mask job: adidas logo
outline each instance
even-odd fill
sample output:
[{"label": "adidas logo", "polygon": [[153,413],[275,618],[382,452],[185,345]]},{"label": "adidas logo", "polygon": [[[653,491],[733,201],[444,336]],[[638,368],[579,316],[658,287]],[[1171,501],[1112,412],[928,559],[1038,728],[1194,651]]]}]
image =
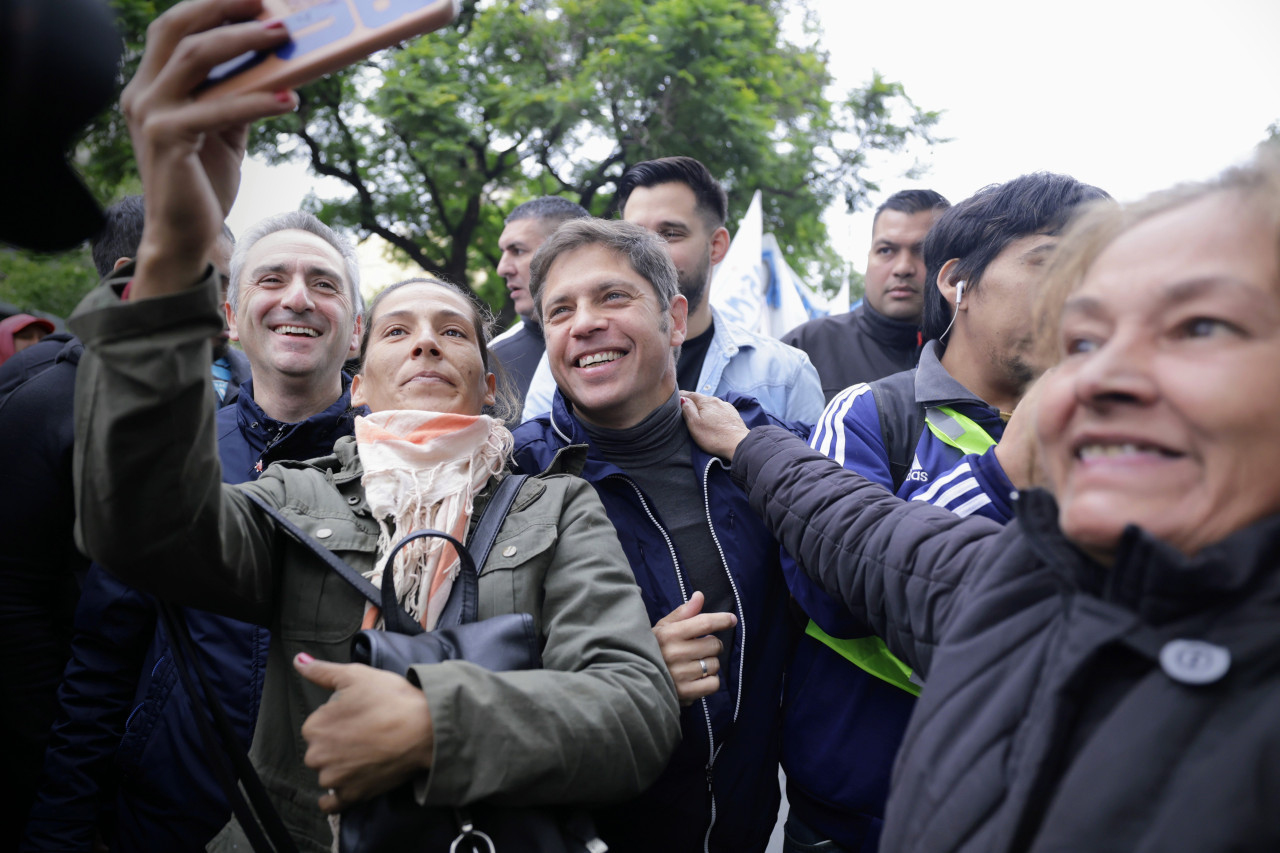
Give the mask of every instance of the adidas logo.
[{"label": "adidas logo", "polygon": [[929,481],[929,473],[922,468],[918,455],[913,458],[913,465],[906,478],[906,482],[912,482],[925,483]]}]

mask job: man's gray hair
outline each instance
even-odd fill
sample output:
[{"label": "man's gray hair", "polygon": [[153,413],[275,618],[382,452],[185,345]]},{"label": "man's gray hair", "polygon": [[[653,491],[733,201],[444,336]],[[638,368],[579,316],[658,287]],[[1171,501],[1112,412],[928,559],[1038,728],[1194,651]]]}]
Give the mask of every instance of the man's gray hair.
[{"label": "man's gray hair", "polygon": [[541,246],[532,259],[530,269],[530,290],[534,299],[536,314],[542,316],[542,291],[547,273],[559,256],[590,246],[601,246],[625,258],[632,269],[653,286],[661,312],[666,313],[674,297],[679,294],[677,272],[664,241],[653,233],[634,223],[596,219],[576,219],[564,223]]},{"label": "man's gray hair", "polygon": [[508,224],[522,219],[531,218],[541,220],[548,231],[552,231],[560,224],[571,219],[589,217],[590,213],[580,205],[558,196],[546,196],[520,204],[503,221]]},{"label": "man's gray hair", "polygon": [[292,211],[267,217],[248,228],[236,244],[230,263],[227,299],[233,313],[237,310],[240,283],[248,253],[257,242],[273,233],[288,230],[300,230],[316,235],[334,248],[342,256],[344,267],[344,284],[348,289],[352,299],[354,317],[363,317],[364,307],[360,289],[359,267],[354,247],[348,240],[331,229],[312,214],[301,211]]}]

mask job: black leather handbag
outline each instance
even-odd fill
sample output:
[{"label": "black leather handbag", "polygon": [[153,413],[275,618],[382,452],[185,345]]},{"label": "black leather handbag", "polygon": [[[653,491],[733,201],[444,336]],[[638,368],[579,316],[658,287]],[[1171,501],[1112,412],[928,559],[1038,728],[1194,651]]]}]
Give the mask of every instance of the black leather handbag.
[{"label": "black leather handbag", "polygon": [[[441,537],[452,543],[463,564],[435,631],[427,632],[397,603],[392,583],[378,588],[252,492],[245,493],[293,538],[307,547],[380,609],[388,630],[363,630],[353,640],[351,659],[414,679],[410,666],[462,659],[495,671],[541,668],[540,645],[530,614],[505,614],[477,621],[479,572],[525,476],[511,474],[501,482],[478,521],[472,539],[473,554],[452,536],[435,530],[415,531],[396,544],[385,564],[391,566],[399,549],[418,538]],[[417,804],[411,782],[382,795],[347,807],[341,813],[339,847],[341,853],[404,853],[411,851],[448,851],[452,853],[603,853],[609,848],[598,836],[589,814],[581,808],[544,806],[522,807],[483,803],[462,807],[424,807]],[[249,803],[233,781],[223,785],[255,851],[283,853],[296,849],[251,765],[243,746],[238,744],[194,654],[188,654],[220,733],[214,734],[208,720],[196,714],[207,742],[221,736],[231,773],[243,783]],[[189,652],[190,641],[176,607],[167,614],[173,633],[182,634]],[[199,696],[182,660],[178,666],[191,696]]]},{"label": "black leather handbag", "polygon": [[[391,583],[382,585],[380,604],[387,630],[363,630],[353,639],[352,660],[415,679],[409,667],[461,659],[497,672],[541,668],[540,644],[530,614],[505,614],[478,621],[478,564],[482,566],[523,477],[509,476],[501,483],[470,538],[475,556],[449,534],[433,530],[417,531],[402,539],[392,550],[384,564],[391,566],[399,550],[418,538],[439,537],[453,544],[462,565],[435,630],[426,632],[398,606]],[[382,851],[441,850],[492,853],[499,851],[528,851],[532,853],[563,853],[607,850],[585,813],[561,814],[550,808],[524,808],[478,804],[465,808],[422,807],[416,802],[411,783],[343,810],[340,823],[339,853],[378,853]]]}]

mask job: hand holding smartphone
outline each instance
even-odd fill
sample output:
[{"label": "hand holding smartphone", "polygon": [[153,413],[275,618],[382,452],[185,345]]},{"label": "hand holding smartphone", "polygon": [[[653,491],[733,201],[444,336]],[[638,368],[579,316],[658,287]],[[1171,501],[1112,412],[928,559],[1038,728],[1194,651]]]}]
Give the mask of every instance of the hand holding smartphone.
[{"label": "hand holding smartphone", "polygon": [[254,91],[279,91],[295,88],[403,40],[442,28],[457,18],[461,0],[264,0],[261,19],[280,18],[290,34],[290,40],[273,50],[247,52],[212,69],[199,96],[201,100],[231,93]]}]

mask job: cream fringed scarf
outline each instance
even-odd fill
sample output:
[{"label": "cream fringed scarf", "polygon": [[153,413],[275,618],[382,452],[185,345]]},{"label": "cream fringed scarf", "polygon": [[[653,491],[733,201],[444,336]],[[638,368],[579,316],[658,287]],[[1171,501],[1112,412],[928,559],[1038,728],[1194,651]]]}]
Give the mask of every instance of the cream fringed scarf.
[{"label": "cream fringed scarf", "polygon": [[[474,498],[492,476],[501,471],[514,443],[510,432],[498,421],[485,415],[473,416],[406,410],[390,410],[355,419],[357,449],[364,471],[362,480],[367,502],[380,528],[377,550],[380,557],[367,577],[380,589],[387,555],[396,541],[414,531],[427,528],[445,531],[464,543]],[[440,538],[423,538],[407,545],[398,555],[392,574],[397,596],[409,614],[429,631],[435,627],[461,563],[452,546]],[[385,627],[379,610],[370,604],[366,608],[364,628]]]}]

